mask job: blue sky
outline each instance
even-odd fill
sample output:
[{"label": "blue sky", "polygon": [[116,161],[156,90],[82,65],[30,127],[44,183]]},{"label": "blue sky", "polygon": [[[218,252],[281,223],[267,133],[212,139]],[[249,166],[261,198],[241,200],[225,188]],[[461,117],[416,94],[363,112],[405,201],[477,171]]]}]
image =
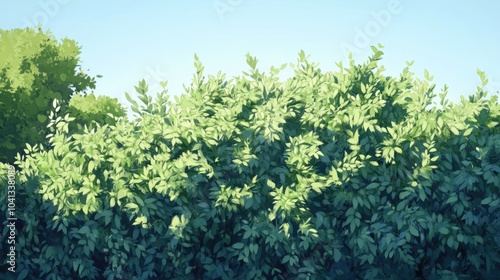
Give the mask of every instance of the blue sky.
[{"label": "blue sky", "polygon": [[[247,51],[259,59],[258,68],[268,71],[270,67],[296,61],[299,51],[303,49],[322,70],[336,70],[338,61],[346,62],[348,52],[352,52],[357,63],[364,62],[371,54],[370,45],[384,44],[384,58],[381,63],[390,75],[398,75],[408,61],[415,61],[411,69],[421,78],[425,68],[433,75],[438,91],[447,83],[449,87],[449,99],[458,102],[459,96],[472,94],[480,83],[476,72],[477,68],[485,71],[490,82],[487,89],[494,93],[500,90],[500,1],[421,1],[401,0],[367,1],[306,1],[280,0],[262,1],[240,0],[130,1],[23,0],[19,1],[2,1],[0,12],[0,29],[34,26],[39,22],[59,39],[66,37],[76,40],[82,48],[82,67],[92,75],[104,75],[98,81],[95,94],[115,97],[128,107],[124,92],[135,93],[132,87],[145,78],[152,90],[158,90],[160,81],[168,80],[169,95],[177,95],[184,92],[182,84],[189,84],[194,73],[193,58],[195,53],[200,57],[207,74],[216,74],[219,70],[231,77],[249,69],[244,59]],[[294,73],[288,68],[280,75],[284,80]]]}]

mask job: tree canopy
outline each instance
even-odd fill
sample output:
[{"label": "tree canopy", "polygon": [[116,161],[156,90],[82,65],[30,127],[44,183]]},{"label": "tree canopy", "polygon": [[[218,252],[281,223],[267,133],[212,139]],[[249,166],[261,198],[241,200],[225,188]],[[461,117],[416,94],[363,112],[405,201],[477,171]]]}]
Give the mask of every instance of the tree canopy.
[{"label": "tree canopy", "polygon": [[59,100],[61,108],[64,111],[73,95],[77,93],[85,94],[89,90],[95,88],[95,78],[89,76],[81,69],[79,60],[80,48],[75,41],[66,38],[59,41],[49,32],[44,32],[40,29],[28,28],[24,29],[0,30],[0,109],[2,116],[0,120],[0,162],[13,162],[17,153],[23,154],[27,143],[33,145],[39,143],[46,143],[46,136],[48,132],[49,114],[54,99]]}]

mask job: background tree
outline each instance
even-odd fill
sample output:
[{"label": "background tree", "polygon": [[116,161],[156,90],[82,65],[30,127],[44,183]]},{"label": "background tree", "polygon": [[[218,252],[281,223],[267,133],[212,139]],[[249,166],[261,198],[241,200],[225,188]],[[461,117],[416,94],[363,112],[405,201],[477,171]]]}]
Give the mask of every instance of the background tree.
[{"label": "background tree", "polygon": [[44,143],[47,132],[48,117],[53,99],[59,99],[62,111],[66,109],[71,98],[76,92],[85,94],[87,90],[95,88],[95,79],[84,73],[79,64],[80,47],[72,40],[65,38],[60,41],[56,40],[50,32],[43,32],[41,28],[25,28],[27,29],[0,30],[0,110],[2,114],[0,121],[0,162],[13,162],[17,152],[22,154],[27,142],[29,144]]},{"label": "background tree", "polygon": [[81,95],[79,94],[72,97],[67,108],[67,112],[70,116],[76,118],[69,126],[70,131],[81,130],[85,125],[89,126],[95,123],[102,125],[106,124],[115,125],[117,117],[126,117],[126,109],[119,103],[117,98],[113,98],[106,96],[99,96],[96,98],[95,94]]}]

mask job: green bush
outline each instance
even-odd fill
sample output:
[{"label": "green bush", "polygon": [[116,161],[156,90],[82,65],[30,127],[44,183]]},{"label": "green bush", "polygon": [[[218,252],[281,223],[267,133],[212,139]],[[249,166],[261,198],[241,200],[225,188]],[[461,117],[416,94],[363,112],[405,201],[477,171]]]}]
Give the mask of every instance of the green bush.
[{"label": "green bush", "polygon": [[66,112],[76,119],[70,123],[70,131],[82,130],[86,126],[90,126],[93,124],[97,124],[100,126],[107,124],[113,125],[116,124],[116,118],[126,118],[126,110],[121,105],[116,98],[112,98],[105,96],[99,96],[96,98],[94,94],[90,94],[86,95],[76,95],[71,98]]},{"label": "green bush", "polygon": [[357,65],[351,60],[348,69],[339,63],[339,71],[323,73],[300,52],[294,78],[281,83],[276,76],[280,69],[271,68],[269,77],[256,69],[256,58],[247,55],[250,72],[229,81],[221,74],[204,79],[201,62],[195,57],[196,74],[187,94],[175,99],[177,103],[167,103],[166,91],[160,92],[155,103],[147,94],[147,85],[142,81],[136,89],[144,105],[132,104],[140,118],[133,122],[120,121],[69,135],[63,129],[72,123],[69,117],[56,119],[50,152],[39,146],[31,147],[19,173],[17,214],[25,223],[18,233],[19,254],[17,271],[36,279],[421,279],[493,278],[500,271],[500,200],[499,196],[500,150],[500,109],[496,96],[486,100],[484,73],[479,72],[483,84],[475,94],[455,105],[445,100],[446,88],[441,95],[441,105],[433,105],[434,88],[426,71],[426,81],[414,78],[408,67],[397,77],[386,77],[378,64],[383,52],[373,47],[374,54],[365,64]]},{"label": "green bush", "polygon": [[0,121],[0,162],[7,162],[12,163],[18,152],[22,155],[27,143],[31,145],[46,142],[45,137],[48,132],[46,127],[49,122],[48,116],[53,99],[58,99],[63,110],[67,107],[69,100],[74,93],[83,93],[95,87],[95,80],[84,73],[80,68],[79,62],[80,48],[73,40],[65,39],[58,42],[49,31],[45,33],[40,29],[25,28],[27,29],[0,30],[0,110],[2,114]]}]

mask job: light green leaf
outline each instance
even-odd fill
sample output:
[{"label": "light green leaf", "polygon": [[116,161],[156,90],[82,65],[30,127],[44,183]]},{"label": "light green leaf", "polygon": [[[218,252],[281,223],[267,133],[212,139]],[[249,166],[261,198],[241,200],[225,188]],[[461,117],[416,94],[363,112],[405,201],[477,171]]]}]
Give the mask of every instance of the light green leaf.
[{"label": "light green leaf", "polygon": [[175,227],[176,226],[180,225],[181,221],[180,223],[180,219],[179,216],[175,215],[177,216],[174,216],[171,222],[171,226]]},{"label": "light green leaf", "polygon": [[267,182],[267,186],[268,186],[273,189],[276,187],[275,183],[268,179]]},{"label": "light green leaf", "polygon": [[323,184],[318,182],[315,182],[311,184],[312,189],[316,192],[319,193],[321,193],[321,189],[324,185]]},{"label": "light green leaf", "polygon": [[459,132],[457,128],[453,126],[450,126],[450,128],[451,132],[455,135],[459,135]]},{"label": "light green leaf", "polygon": [[424,71],[424,76],[426,80],[430,82],[431,81],[433,80],[433,75],[432,77],[426,69]]},{"label": "light green leaf", "polygon": [[359,134],[357,130],[356,131],[354,134],[352,138],[350,138],[346,141],[349,141],[347,142],[353,145],[357,145],[359,141]]},{"label": "light green leaf", "polygon": [[92,174],[92,172],[94,169],[95,165],[94,160],[93,162],[92,160],[88,162],[88,173]]}]

